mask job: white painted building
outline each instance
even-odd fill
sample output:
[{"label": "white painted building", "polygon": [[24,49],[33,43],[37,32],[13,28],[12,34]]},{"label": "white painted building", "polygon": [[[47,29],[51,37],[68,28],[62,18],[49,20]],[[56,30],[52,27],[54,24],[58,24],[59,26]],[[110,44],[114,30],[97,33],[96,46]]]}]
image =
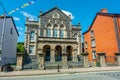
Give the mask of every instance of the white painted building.
[{"label": "white painted building", "polygon": [[[16,49],[18,37],[19,35],[14,22],[13,18],[9,16],[5,17],[7,18],[1,17],[0,20],[0,51],[1,49],[0,54],[0,65],[3,65],[7,63],[15,63],[16,61]],[[3,23],[4,25],[4,30],[3,27]],[[4,37],[3,34],[2,33],[4,33]]]}]

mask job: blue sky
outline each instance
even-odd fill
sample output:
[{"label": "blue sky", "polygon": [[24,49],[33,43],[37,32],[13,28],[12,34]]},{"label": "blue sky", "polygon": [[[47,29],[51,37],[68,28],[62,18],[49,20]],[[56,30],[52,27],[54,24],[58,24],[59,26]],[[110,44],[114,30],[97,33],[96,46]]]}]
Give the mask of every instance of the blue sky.
[{"label": "blue sky", "polygon": [[[37,0],[35,3],[17,11],[10,15],[8,13],[8,16],[12,16],[14,18],[16,26],[20,35],[18,39],[18,42],[22,42],[24,41],[25,25],[25,20],[26,16],[29,16],[33,21],[33,19],[37,19],[37,17],[39,13],[40,9],[41,10],[44,12],[56,6],[62,10],[64,10],[70,12],[74,18],[73,17],[72,24],[78,24],[79,21],[81,24],[82,29],[82,33],[86,31],[92,22],[97,12],[98,12],[103,8],[107,8],[109,13],[120,13],[120,7],[119,9],[120,5],[119,7],[120,3],[120,0]],[[4,6],[7,12],[11,12],[10,11],[21,6],[25,3],[30,2],[35,0],[0,0]],[[0,14],[3,14],[3,10],[1,6],[0,7]]]}]

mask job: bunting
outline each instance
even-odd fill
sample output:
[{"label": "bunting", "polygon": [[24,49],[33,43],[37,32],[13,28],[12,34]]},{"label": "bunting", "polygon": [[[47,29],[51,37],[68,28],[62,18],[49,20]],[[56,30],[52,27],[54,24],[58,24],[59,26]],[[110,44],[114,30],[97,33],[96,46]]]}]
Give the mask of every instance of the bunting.
[{"label": "bunting", "polygon": [[[35,2],[39,0],[33,0],[33,1],[25,3],[21,6],[12,10],[9,12],[7,13],[10,15],[17,11],[19,11],[19,10],[24,8],[30,5],[35,3]],[[3,14],[0,16],[5,16]]]}]

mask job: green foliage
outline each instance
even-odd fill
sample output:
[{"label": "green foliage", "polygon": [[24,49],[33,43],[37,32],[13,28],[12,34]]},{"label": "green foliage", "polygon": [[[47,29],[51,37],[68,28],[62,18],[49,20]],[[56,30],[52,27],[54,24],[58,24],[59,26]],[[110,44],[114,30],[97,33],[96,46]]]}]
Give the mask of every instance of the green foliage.
[{"label": "green foliage", "polygon": [[17,52],[19,52],[23,53],[24,51],[24,42],[18,42],[17,45]]}]

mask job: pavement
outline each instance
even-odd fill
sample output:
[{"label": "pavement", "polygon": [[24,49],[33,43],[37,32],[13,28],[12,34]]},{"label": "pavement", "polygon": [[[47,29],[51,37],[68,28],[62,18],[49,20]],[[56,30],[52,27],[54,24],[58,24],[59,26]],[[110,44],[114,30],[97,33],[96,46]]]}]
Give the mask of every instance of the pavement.
[{"label": "pavement", "polygon": [[36,75],[46,75],[59,74],[63,74],[70,73],[68,74],[73,73],[83,73],[92,72],[96,72],[111,71],[120,71],[120,66],[113,66],[115,67],[111,66],[113,67],[94,67],[84,68],[80,68],[66,69],[61,69],[60,68],[59,73],[57,69],[43,70],[32,70],[34,69],[28,70],[17,71],[7,72],[0,72],[0,77],[4,77],[17,76],[29,76],[33,75],[31,76]]}]

